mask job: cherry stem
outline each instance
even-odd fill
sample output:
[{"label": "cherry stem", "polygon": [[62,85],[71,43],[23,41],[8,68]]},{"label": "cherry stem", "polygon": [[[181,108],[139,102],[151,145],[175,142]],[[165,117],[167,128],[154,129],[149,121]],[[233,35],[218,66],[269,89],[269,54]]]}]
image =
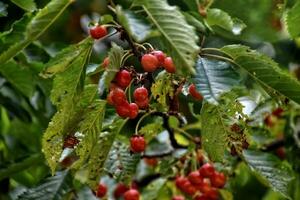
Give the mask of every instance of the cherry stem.
[{"label": "cherry stem", "polygon": [[145,118],[153,113],[154,112],[151,112],[144,114],[139,120],[136,126],[135,130],[135,134],[138,135],[138,132],[140,124]]}]

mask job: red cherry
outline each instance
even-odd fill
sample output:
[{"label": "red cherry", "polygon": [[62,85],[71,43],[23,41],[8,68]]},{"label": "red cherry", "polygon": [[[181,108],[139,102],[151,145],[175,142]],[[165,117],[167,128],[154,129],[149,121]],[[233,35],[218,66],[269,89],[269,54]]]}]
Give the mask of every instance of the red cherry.
[{"label": "red cherry", "polygon": [[195,171],[191,172],[188,176],[189,181],[193,184],[196,185],[198,185],[202,183],[203,181],[203,179],[200,174],[199,171]]},{"label": "red cherry", "polygon": [[208,197],[205,195],[198,195],[193,199],[196,200],[210,200],[209,197]]},{"label": "red cherry", "polygon": [[175,181],[175,186],[176,184],[177,188],[182,189],[184,184],[186,184],[184,183],[188,181],[188,179],[182,176],[178,176],[180,177],[177,177]]},{"label": "red cherry", "polygon": [[155,158],[144,158],[145,163],[149,166],[155,167],[158,163],[158,160]]},{"label": "red cherry", "polygon": [[175,196],[171,199],[174,200],[184,200],[186,199],[182,196]]},{"label": "red cherry", "polygon": [[125,93],[122,89],[118,88],[116,88],[111,91],[112,93],[111,95],[112,101],[114,104],[115,105],[119,105],[124,104],[125,101],[126,103],[126,97]]},{"label": "red cherry", "polygon": [[149,101],[150,100],[146,99],[142,101],[137,101],[135,102],[138,106],[140,109],[147,109],[149,105]]},{"label": "red cherry", "polygon": [[124,195],[125,192],[129,190],[129,189],[125,184],[121,183],[117,184],[117,185],[114,191],[114,197],[117,199]]},{"label": "red cherry", "polygon": [[143,136],[135,135],[130,138],[130,145],[131,151],[135,153],[139,153],[144,151],[146,147],[146,143],[144,138]]},{"label": "red cherry", "polygon": [[219,195],[218,192],[219,191],[215,188],[212,188],[211,186],[210,190],[203,194],[209,198],[209,200],[217,200]]},{"label": "red cherry", "polygon": [[102,184],[101,182],[98,186],[96,194],[96,196],[101,198],[105,196],[107,192],[107,188],[106,185]]},{"label": "red cherry", "polygon": [[139,110],[138,105],[135,103],[130,103],[129,105],[130,107],[129,118],[132,119],[136,118],[138,114]]},{"label": "red cherry", "polygon": [[114,91],[110,91],[107,97],[107,101],[109,105],[114,105],[113,98],[112,100],[113,92]]},{"label": "red cherry", "polygon": [[161,67],[164,63],[164,59],[165,61],[166,56],[162,51],[156,50],[157,51],[152,51],[151,54],[155,56],[158,60],[159,61],[159,65],[161,65]]},{"label": "red cherry", "polygon": [[215,172],[210,178],[211,184],[214,187],[219,188],[223,188],[226,182],[226,176],[222,173]]},{"label": "red cherry", "polygon": [[284,147],[280,147],[275,150],[275,154],[282,160],[284,160],[286,157],[286,151]]},{"label": "red cherry", "polygon": [[132,189],[128,190],[128,191],[124,193],[124,200],[139,200],[140,196],[139,192],[138,191],[134,189]]},{"label": "red cherry", "polygon": [[165,57],[164,63],[163,65],[166,71],[170,73],[174,73],[176,72],[176,68],[171,57],[167,57],[166,59]]},{"label": "red cherry", "polygon": [[189,93],[194,99],[198,100],[202,100],[203,98],[203,97],[197,90],[195,85],[193,84],[192,83],[189,87]]},{"label": "red cherry", "polygon": [[89,31],[92,38],[95,39],[99,39],[107,35],[107,33],[108,33],[106,28],[105,26],[101,26],[97,25],[98,26],[95,26],[91,28],[90,29]]},{"label": "red cherry", "polygon": [[203,165],[202,165],[200,169],[199,170],[201,176],[207,178],[211,177],[214,173],[215,171],[214,166],[212,164],[208,163],[207,163]]},{"label": "red cherry", "polygon": [[197,190],[192,184],[190,181],[186,181],[183,185],[183,187],[181,189],[183,192],[191,196],[194,195],[197,191]]},{"label": "red cherry", "polygon": [[103,61],[102,65],[103,65],[104,68],[107,68],[109,65],[109,61],[110,63],[109,57],[106,57]]},{"label": "red cherry", "polygon": [[208,179],[204,179],[204,180],[201,184],[197,185],[195,185],[196,188],[203,193],[204,193],[208,192],[211,188],[211,187],[210,183]]},{"label": "red cherry", "polygon": [[116,111],[119,116],[125,118],[129,116],[130,114],[130,104],[127,102],[122,103],[124,104],[120,104],[116,106]]},{"label": "red cherry", "polygon": [[122,70],[120,71],[116,74],[116,78],[115,79],[117,83],[120,87],[125,88],[129,85],[132,79],[130,72],[129,72],[126,70]]},{"label": "red cherry", "polygon": [[270,114],[266,116],[264,120],[265,125],[269,127],[273,127],[275,125],[277,120],[276,116]]},{"label": "red cherry", "polygon": [[136,88],[133,95],[135,100],[135,101],[139,101],[140,102],[146,100],[148,97],[148,90],[144,87],[138,87],[140,88]]},{"label": "red cherry", "polygon": [[156,70],[159,65],[159,62],[156,56],[150,54],[146,54],[142,56],[141,63],[143,67],[144,71],[148,72],[152,72]]},{"label": "red cherry", "polygon": [[279,107],[280,108],[275,109],[272,113],[272,115],[276,116],[277,117],[281,117],[281,116],[284,111],[283,109]]}]

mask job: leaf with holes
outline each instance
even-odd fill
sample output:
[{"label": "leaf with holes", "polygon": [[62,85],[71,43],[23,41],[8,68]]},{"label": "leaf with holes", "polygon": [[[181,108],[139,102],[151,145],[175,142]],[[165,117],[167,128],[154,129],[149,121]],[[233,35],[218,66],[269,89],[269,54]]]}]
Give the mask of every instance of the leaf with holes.
[{"label": "leaf with holes", "polygon": [[226,54],[231,57],[236,64],[241,68],[247,72],[250,77],[251,77],[261,85],[269,90],[276,92],[296,102],[296,103],[300,103],[300,82],[287,73],[280,69],[277,63],[272,60],[272,59],[245,46],[239,45],[230,45],[222,48],[221,50]]},{"label": "leaf with holes", "polygon": [[186,22],[185,18],[177,8],[173,6],[170,6],[166,0],[135,0],[133,5],[141,6],[148,16],[154,25],[158,30],[161,34],[161,38],[167,51],[166,51],[173,59],[176,67],[176,71],[178,74],[189,75],[195,73],[194,67],[196,59],[200,49],[197,44],[198,38],[193,27]]},{"label": "leaf with holes", "polygon": [[235,86],[239,85],[239,76],[233,69],[230,64],[225,62],[212,59],[202,58],[198,58],[196,65],[196,74],[193,79],[193,83],[195,84],[197,89],[207,101],[214,104],[218,104],[218,99],[221,94],[229,91]]},{"label": "leaf with holes", "polygon": [[280,193],[285,196],[285,197],[290,199],[288,191],[289,185],[293,178],[290,169],[287,168],[283,166],[278,158],[271,154],[267,153],[260,152],[256,151],[248,150],[243,153],[245,161],[253,172],[261,178],[258,180],[263,180],[263,182],[270,186],[273,190]]}]

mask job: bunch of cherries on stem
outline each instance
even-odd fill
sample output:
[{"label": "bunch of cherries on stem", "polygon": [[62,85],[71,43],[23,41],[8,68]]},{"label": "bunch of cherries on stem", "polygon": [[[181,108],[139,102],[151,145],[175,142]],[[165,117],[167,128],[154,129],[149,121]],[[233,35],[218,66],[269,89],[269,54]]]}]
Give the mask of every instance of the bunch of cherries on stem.
[{"label": "bunch of cherries on stem", "polygon": [[[122,183],[118,183],[115,189],[114,188],[113,196],[117,199],[123,197],[124,200],[139,200],[140,198],[140,194],[135,185],[133,183],[131,187],[131,188]],[[101,183],[100,183],[97,188],[96,192],[96,196],[100,198],[102,198],[106,196],[107,192],[107,187],[105,184]]]},{"label": "bunch of cherries on stem", "polygon": [[[198,170],[190,172],[187,177],[183,176],[178,176],[176,179],[175,183],[177,188],[184,193],[189,196],[193,197],[193,199],[198,200],[217,200],[219,196],[218,191],[218,189],[222,188],[225,186],[226,182],[226,176],[221,172],[216,171],[213,165],[209,163],[207,163],[203,165]],[[186,199],[182,196],[176,196],[171,200],[183,200]]]}]

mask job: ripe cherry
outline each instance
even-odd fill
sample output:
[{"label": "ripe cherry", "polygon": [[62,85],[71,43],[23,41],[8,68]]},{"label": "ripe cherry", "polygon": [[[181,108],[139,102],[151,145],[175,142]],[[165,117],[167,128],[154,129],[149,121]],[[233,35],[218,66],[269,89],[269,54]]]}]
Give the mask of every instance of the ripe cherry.
[{"label": "ripe cherry", "polygon": [[124,102],[124,103],[117,105],[116,106],[116,111],[119,116],[124,118],[129,117],[130,113],[130,104],[128,102]]},{"label": "ripe cherry", "polygon": [[193,199],[196,200],[210,200],[209,197],[208,197],[205,195],[198,195]]},{"label": "ripe cherry", "polygon": [[166,56],[162,51],[156,50],[154,51],[152,51],[151,54],[155,56],[158,60],[159,61],[159,65],[161,65],[161,67],[164,63]]},{"label": "ripe cherry", "polygon": [[198,185],[202,183],[203,181],[203,179],[200,174],[199,171],[194,171],[190,173],[189,172],[188,178],[191,183],[195,185]]},{"label": "ripe cherry", "polygon": [[164,63],[163,65],[166,71],[170,73],[174,73],[176,72],[176,68],[171,57],[167,57],[166,59],[165,57]]},{"label": "ripe cherry", "polygon": [[174,200],[184,200],[186,199],[182,196],[175,196],[171,199]]},{"label": "ripe cherry", "polygon": [[135,101],[138,106],[140,109],[144,109],[148,108],[149,104],[149,102],[148,98],[142,101]]},{"label": "ripe cherry", "polygon": [[149,166],[155,167],[158,163],[158,160],[155,158],[144,158],[145,163]]},{"label": "ripe cherry", "polygon": [[193,195],[197,192],[197,189],[192,184],[190,181],[186,181],[183,185],[183,187],[181,189],[183,192],[187,194],[192,196]]},{"label": "ripe cherry", "polygon": [[201,176],[207,178],[211,177],[214,173],[215,171],[214,166],[212,164],[208,163],[207,163],[203,165],[202,165],[200,169],[199,170]]},{"label": "ripe cherry", "polygon": [[107,192],[107,188],[106,185],[105,185],[101,183],[98,185],[98,186],[96,194],[97,197],[101,198],[105,196]]},{"label": "ripe cherry", "polygon": [[134,189],[131,189],[127,191],[124,193],[124,200],[139,200],[140,196],[139,192],[138,191]]},{"label": "ripe cherry", "polygon": [[102,65],[103,65],[104,68],[107,68],[109,65],[109,61],[110,63],[109,57],[106,57],[103,61]]},{"label": "ripe cherry", "polygon": [[209,200],[217,200],[219,195],[218,192],[219,191],[215,188],[212,188],[211,186],[210,190],[203,194],[209,198]]},{"label": "ripe cherry", "polygon": [[131,151],[135,153],[139,153],[144,151],[146,147],[146,142],[143,136],[135,135],[133,135],[130,139],[130,145]]},{"label": "ripe cherry", "polygon": [[214,187],[219,188],[223,188],[226,182],[226,176],[222,173],[216,172],[210,177],[211,185]]},{"label": "ripe cherry", "polygon": [[141,102],[147,99],[148,97],[148,90],[144,87],[138,87],[140,88],[136,88],[133,95],[136,102],[137,101]]},{"label": "ripe cherry", "polygon": [[284,147],[280,147],[275,150],[275,154],[282,160],[284,160],[286,157],[286,151]]},{"label": "ripe cherry", "polygon": [[113,104],[117,106],[118,105],[124,104],[125,101],[126,103],[126,97],[125,93],[122,89],[118,88],[113,89],[111,92],[112,92],[111,96]]},{"label": "ripe cherry", "polygon": [[107,31],[106,27],[104,26],[97,25],[91,28],[90,29],[89,31],[92,38],[95,39],[99,39],[107,35],[108,32]]},{"label": "ripe cherry", "polygon": [[211,187],[210,183],[208,179],[204,179],[204,180],[201,184],[197,185],[195,185],[196,189],[197,189],[203,193],[205,193],[209,191],[210,191]]},{"label": "ripe cherry", "polygon": [[283,115],[284,110],[283,109],[279,107],[280,108],[275,109],[272,113],[272,115],[276,116],[277,117],[281,117],[282,113]]},{"label": "ripe cherry", "polygon": [[138,114],[139,110],[138,105],[135,103],[130,103],[129,105],[130,107],[129,118],[132,119],[136,118]]},{"label": "ripe cherry", "polygon": [[203,97],[197,90],[195,85],[193,84],[192,83],[189,87],[189,93],[194,99],[198,100],[202,100],[203,98]]},{"label": "ripe cherry", "polygon": [[126,70],[122,70],[120,71],[116,74],[116,78],[115,79],[117,83],[120,87],[125,88],[129,85],[132,79],[130,72]]},{"label": "ripe cherry", "polygon": [[125,192],[129,190],[129,189],[125,184],[121,183],[117,184],[117,185],[114,191],[114,197],[117,199],[124,195]]},{"label": "ripe cherry", "polygon": [[141,63],[143,67],[144,71],[148,72],[152,72],[156,70],[159,65],[159,61],[158,61],[157,57],[151,54],[146,54],[142,56]]}]

